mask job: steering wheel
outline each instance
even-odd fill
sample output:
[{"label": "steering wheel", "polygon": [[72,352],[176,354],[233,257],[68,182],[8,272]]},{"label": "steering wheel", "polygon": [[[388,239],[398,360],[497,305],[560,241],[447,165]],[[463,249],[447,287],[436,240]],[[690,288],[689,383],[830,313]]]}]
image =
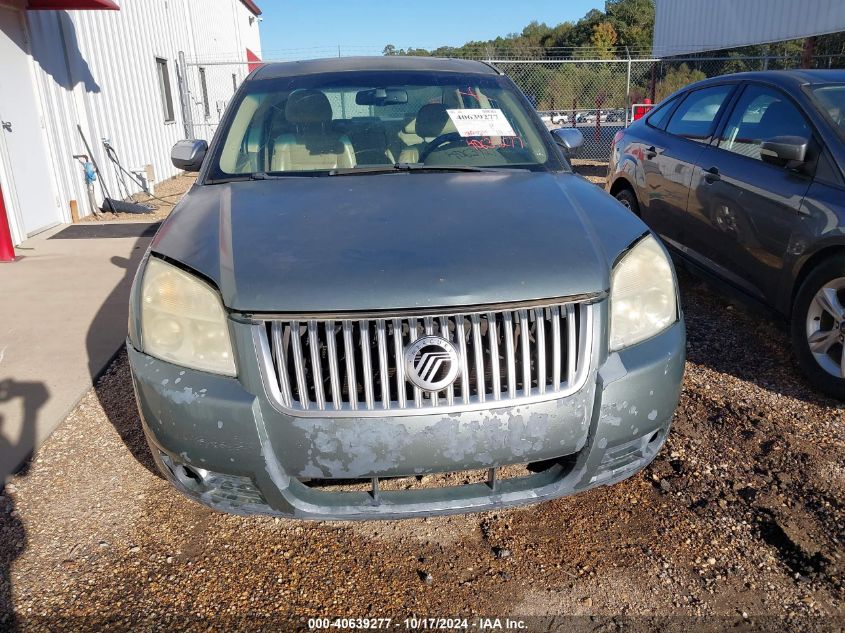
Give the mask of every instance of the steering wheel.
[{"label": "steering wheel", "polygon": [[431,153],[445,145],[458,145],[463,139],[459,133],[455,132],[449,132],[451,133],[442,134],[431,141],[420,153],[418,160],[419,163],[423,163]]}]

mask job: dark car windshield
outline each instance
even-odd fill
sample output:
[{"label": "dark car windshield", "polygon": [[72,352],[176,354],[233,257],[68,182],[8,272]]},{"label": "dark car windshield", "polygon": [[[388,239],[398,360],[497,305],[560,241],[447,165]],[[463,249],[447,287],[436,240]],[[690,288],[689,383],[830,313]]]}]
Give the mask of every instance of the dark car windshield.
[{"label": "dark car windshield", "polygon": [[845,139],[845,83],[811,86],[810,89],[814,96],[816,101],[820,108],[835,125],[840,136]]},{"label": "dark car windshield", "polygon": [[376,166],[417,165],[439,169],[460,168],[516,168],[538,170],[565,168],[546,130],[538,125],[524,97],[509,80],[496,75],[420,72],[341,72],[250,81],[244,85],[224,124],[209,171],[209,180],[227,180],[233,177],[336,174],[364,168],[370,174]]}]

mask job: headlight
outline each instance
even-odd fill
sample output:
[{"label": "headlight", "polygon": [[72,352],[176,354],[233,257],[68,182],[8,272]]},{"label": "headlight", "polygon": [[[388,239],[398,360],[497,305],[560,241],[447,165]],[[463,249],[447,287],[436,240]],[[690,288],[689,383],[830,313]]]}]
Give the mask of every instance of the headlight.
[{"label": "headlight", "polygon": [[636,244],[614,267],[611,277],[610,302],[610,350],[615,351],[643,341],[657,334],[676,321],[677,315],[676,290],[672,268],[662,248],[651,235]]},{"label": "headlight", "polygon": [[206,283],[159,259],[150,258],[145,269],[141,291],[141,335],[144,351],[152,356],[187,367],[235,377],[236,372],[226,316],[218,293]]}]

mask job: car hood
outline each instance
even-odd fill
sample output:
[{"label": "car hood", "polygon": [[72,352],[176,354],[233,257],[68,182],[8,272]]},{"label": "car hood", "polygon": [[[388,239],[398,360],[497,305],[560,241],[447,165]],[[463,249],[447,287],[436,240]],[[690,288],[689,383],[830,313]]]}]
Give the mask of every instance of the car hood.
[{"label": "car hood", "polygon": [[446,173],[429,172],[325,177],[301,177],[195,186],[161,227],[151,249],[200,273],[217,285],[227,308],[243,312],[336,312],[486,304],[566,296],[605,291],[609,284],[609,267],[619,253],[647,229],[640,222],[596,186],[572,174],[521,172]]}]

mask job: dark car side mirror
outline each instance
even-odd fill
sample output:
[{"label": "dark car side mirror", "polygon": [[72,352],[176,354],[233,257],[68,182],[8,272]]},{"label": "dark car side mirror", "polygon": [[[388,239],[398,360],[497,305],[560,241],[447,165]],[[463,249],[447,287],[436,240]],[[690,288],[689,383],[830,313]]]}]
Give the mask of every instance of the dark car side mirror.
[{"label": "dark car side mirror", "polygon": [[568,128],[559,128],[551,131],[557,146],[561,147],[566,155],[570,156],[574,154],[575,150],[582,146],[584,142],[584,137],[580,130],[566,127]]},{"label": "dark car side mirror", "polygon": [[761,159],[765,162],[776,165],[792,169],[796,168],[801,164],[805,162],[810,142],[807,138],[796,136],[777,136],[762,142],[760,148]]},{"label": "dark car side mirror", "polygon": [[198,172],[200,169],[208,148],[207,141],[198,139],[190,140],[178,141],[173,147],[171,151],[171,160],[174,166],[187,172]]}]

